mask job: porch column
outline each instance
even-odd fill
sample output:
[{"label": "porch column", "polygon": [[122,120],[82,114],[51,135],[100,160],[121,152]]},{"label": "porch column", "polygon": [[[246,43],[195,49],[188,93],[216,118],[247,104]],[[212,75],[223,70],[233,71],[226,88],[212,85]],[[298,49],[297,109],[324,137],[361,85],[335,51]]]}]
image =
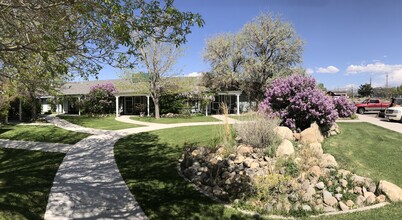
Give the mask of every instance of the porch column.
[{"label": "porch column", "polygon": [[20,98],[19,101],[19,121],[22,121],[22,102]]},{"label": "porch column", "polygon": [[240,115],[240,97],[239,99],[240,95],[241,94],[236,94],[237,100],[237,115]]},{"label": "porch column", "polygon": [[149,98],[151,97],[147,96],[147,114],[148,118],[150,115],[149,102]]},{"label": "porch column", "polygon": [[80,102],[81,98],[82,97],[78,97],[78,114],[80,117],[81,114],[81,110],[80,112],[81,106],[81,100]]},{"label": "porch column", "polygon": [[205,116],[208,116],[208,103],[205,108]]},{"label": "porch column", "polygon": [[116,117],[119,117],[119,96],[116,96]]}]

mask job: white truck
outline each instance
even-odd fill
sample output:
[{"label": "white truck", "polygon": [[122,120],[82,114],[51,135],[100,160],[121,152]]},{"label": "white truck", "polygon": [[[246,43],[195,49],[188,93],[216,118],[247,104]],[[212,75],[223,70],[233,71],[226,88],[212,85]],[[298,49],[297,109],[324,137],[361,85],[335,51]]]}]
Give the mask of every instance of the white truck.
[{"label": "white truck", "polygon": [[392,99],[390,107],[385,110],[385,118],[386,118],[390,121],[398,121],[402,122],[402,98],[396,98]]}]

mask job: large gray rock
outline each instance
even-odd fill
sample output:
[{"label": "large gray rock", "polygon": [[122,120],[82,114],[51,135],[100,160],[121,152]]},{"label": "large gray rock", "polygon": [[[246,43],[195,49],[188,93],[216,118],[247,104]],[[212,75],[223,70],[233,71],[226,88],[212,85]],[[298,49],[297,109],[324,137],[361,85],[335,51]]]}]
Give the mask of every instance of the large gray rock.
[{"label": "large gray rock", "polygon": [[294,148],[292,142],[286,139],[284,139],[278,147],[276,151],[276,156],[278,157],[285,156],[289,156],[294,154],[295,153]]},{"label": "large gray rock", "polygon": [[279,126],[275,128],[274,127],[274,131],[282,140],[284,139],[291,140],[295,140],[295,136],[294,138],[293,133],[288,127],[283,126]]},{"label": "large gray rock", "polygon": [[323,197],[324,203],[330,206],[332,206],[336,205],[338,201],[337,200],[335,197],[333,197],[331,193],[325,190],[323,192]]},{"label": "large gray rock", "polygon": [[308,128],[304,130],[300,133],[300,142],[305,145],[307,146],[312,143],[321,143],[324,141],[324,137],[321,132],[319,127],[316,123],[312,123],[314,124],[311,124],[310,128]]},{"label": "large gray rock", "polygon": [[396,185],[392,183],[388,182],[384,180],[381,180],[379,183],[378,189],[386,195],[390,201],[395,202],[397,202],[402,201],[402,189]]},{"label": "large gray rock", "polygon": [[349,208],[345,203],[341,202],[339,202],[339,206],[342,211],[346,211],[350,209]]},{"label": "large gray rock", "polygon": [[337,168],[338,166],[338,164],[335,159],[331,154],[323,154],[320,161],[320,167],[325,168]]}]

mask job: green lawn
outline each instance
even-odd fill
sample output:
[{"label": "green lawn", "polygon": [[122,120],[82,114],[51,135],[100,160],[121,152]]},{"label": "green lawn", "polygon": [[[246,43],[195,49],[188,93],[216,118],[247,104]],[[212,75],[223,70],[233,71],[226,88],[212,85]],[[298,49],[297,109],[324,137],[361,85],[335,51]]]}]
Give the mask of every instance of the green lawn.
[{"label": "green lawn", "polygon": [[156,119],[152,117],[137,117],[133,116],[135,117],[130,117],[130,119],[145,122],[157,123],[168,124],[180,123],[199,122],[216,122],[221,121],[210,116],[193,116],[186,118],[164,118]]},{"label": "green lawn", "polygon": [[137,134],[129,136],[118,141],[115,147],[115,158],[121,173],[127,184],[142,208],[150,219],[243,219],[244,216],[238,214],[231,209],[225,209],[223,205],[215,203],[210,199],[197,192],[191,185],[178,175],[176,164],[182,153],[183,146],[187,143],[209,144],[210,141],[217,129],[215,126],[199,126],[195,127],[185,127]]},{"label": "green lawn", "polygon": [[325,151],[334,155],[340,165],[345,168],[354,171],[360,175],[370,177],[376,180],[384,179],[394,183],[402,187],[402,165],[401,161],[402,155],[402,134],[392,131],[367,123],[338,123],[343,134],[327,139],[323,146]]},{"label": "green lawn", "polygon": [[0,219],[43,219],[46,208],[48,197],[53,181],[55,175],[65,155],[61,153],[47,153],[36,151],[32,151],[13,149],[0,149]]},{"label": "green lawn", "polygon": [[[132,135],[118,141],[115,147],[115,157],[121,173],[127,184],[141,206],[150,219],[242,219],[249,218],[210,200],[194,190],[192,186],[182,179],[177,173],[176,164],[182,153],[183,146],[187,143],[197,143],[201,145],[208,145],[215,136],[218,130],[216,126],[199,126],[156,131]],[[386,179],[400,185],[402,178],[400,159],[402,155],[401,151],[402,135],[372,125],[359,123],[338,123],[342,130],[342,134],[331,138],[324,143],[325,152],[333,153],[341,165],[362,175],[369,176],[375,179]],[[324,217],[318,219],[400,219],[402,215],[402,203],[397,203],[382,208],[369,211]],[[387,163],[389,167],[384,167]],[[353,151],[358,153],[349,153]]]},{"label": "green lawn", "polygon": [[33,141],[44,142],[57,143],[74,144],[83,139],[89,136],[89,134],[82,133],[65,130],[51,125],[46,126],[20,125],[9,125],[7,126],[0,126],[0,139],[22,140],[27,141]]},{"label": "green lawn", "polygon": [[66,120],[74,124],[89,128],[99,129],[106,130],[117,130],[129,128],[139,127],[141,125],[136,125],[122,122],[116,121],[114,116],[100,117],[95,117],[80,115],[82,116],[72,116],[58,115],[58,117]]}]

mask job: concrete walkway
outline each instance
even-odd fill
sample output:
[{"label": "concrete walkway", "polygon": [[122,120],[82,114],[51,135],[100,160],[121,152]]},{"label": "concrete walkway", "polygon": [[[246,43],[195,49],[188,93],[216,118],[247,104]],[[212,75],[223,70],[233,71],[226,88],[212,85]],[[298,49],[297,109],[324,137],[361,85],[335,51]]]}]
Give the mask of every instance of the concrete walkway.
[{"label": "concrete walkway", "polygon": [[[58,170],[53,183],[49,197],[45,215],[45,219],[148,219],[129,190],[120,173],[114,158],[114,144],[121,138],[127,135],[132,134],[163,129],[178,127],[222,124],[224,122],[205,122],[170,124],[165,124],[141,122],[132,120],[127,116],[122,116],[115,119],[119,121],[144,126],[114,131],[107,131],[96,129],[86,128],[72,124],[67,121],[49,115],[46,119],[57,126],[72,131],[89,133],[93,135],[82,140],[70,148]],[[231,120],[230,123],[235,123],[235,120]]]},{"label": "concrete walkway", "polygon": [[[135,121],[130,119],[130,116],[122,116],[115,119],[119,121],[144,126],[114,131],[110,131],[87,128],[72,124],[65,120],[50,115],[46,117],[46,120],[58,127],[72,131],[94,134],[73,145],[50,143],[43,143],[23,141],[0,140],[0,145],[7,148],[14,148],[32,150],[38,150],[52,152],[62,152],[66,154],[57,172],[51,189],[45,214],[45,219],[147,219],[147,218],[124,181],[120,173],[114,158],[114,144],[121,138],[127,135],[131,134],[178,127],[192,126],[213,125],[223,124],[223,121],[213,122],[203,122],[168,124],[152,123]],[[236,123],[235,119],[229,119],[228,123]],[[220,121],[225,118],[217,116]]]},{"label": "concrete walkway", "polygon": [[361,114],[358,115],[359,119],[357,120],[339,120],[336,122],[345,122],[349,123],[364,122],[370,123],[387,129],[398,132],[398,133],[402,133],[402,123],[398,122],[389,122],[387,119],[383,118],[374,117],[369,115],[359,115]]}]

